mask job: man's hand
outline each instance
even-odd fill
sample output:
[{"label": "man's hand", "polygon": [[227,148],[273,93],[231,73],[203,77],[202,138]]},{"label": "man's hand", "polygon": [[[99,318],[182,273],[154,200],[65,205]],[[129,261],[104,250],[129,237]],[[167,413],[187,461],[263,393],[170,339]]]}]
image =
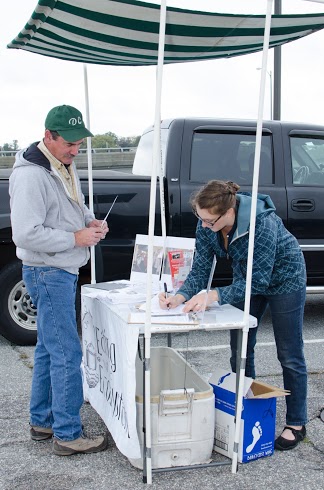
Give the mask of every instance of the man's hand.
[{"label": "man's hand", "polygon": [[86,226],[92,228],[100,228],[102,232],[102,238],[100,239],[104,239],[109,230],[108,226],[106,221],[94,219]]},{"label": "man's hand", "polygon": [[80,230],[74,233],[75,239],[75,246],[80,247],[87,247],[96,245],[101,239],[105,237],[106,233],[99,227],[88,227]]}]

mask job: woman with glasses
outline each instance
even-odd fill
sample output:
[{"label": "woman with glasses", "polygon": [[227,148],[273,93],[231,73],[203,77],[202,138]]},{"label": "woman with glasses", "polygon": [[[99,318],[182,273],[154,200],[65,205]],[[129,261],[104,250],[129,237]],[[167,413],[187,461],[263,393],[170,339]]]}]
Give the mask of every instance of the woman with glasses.
[{"label": "woman with glasses", "polygon": [[[270,197],[266,195],[258,195],[257,202],[250,313],[257,318],[259,327],[267,305],[270,308],[278,358],[283,370],[284,389],[290,390],[291,395],[286,397],[287,410],[286,417],[286,426],[275,442],[275,448],[279,450],[293,449],[306,436],[307,408],[307,373],[303,349],[302,329],[306,290],[306,269],[303,255],[296,239],[284,226],[281,219],[275,214],[275,207]],[[192,198],[191,203],[198,222],[196,232],[196,252],[192,268],[184,283],[174,296],[160,294],[160,304],[162,308],[173,308],[185,302],[184,312],[201,311],[205,306],[217,301],[221,304],[230,304],[244,310],[251,202],[251,193],[239,192],[239,186],[232,182],[212,180],[200,189]],[[199,293],[202,289],[206,288],[214,257],[232,258],[233,281],[231,285],[212,289],[207,293]],[[254,355],[257,327],[249,331],[247,351],[246,375],[255,379]],[[236,367],[237,331],[231,329],[231,367],[235,373]]]}]

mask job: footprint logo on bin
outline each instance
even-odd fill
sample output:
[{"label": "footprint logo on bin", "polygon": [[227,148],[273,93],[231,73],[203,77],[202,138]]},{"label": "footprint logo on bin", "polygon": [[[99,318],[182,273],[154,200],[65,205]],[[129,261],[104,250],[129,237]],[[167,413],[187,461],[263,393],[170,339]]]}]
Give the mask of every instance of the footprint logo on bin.
[{"label": "footprint logo on bin", "polygon": [[252,440],[251,444],[248,445],[245,452],[249,454],[252,451],[256,444],[258,442],[262,435],[262,429],[261,425],[259,421],[256,421],[255,424],[252,429],[252,436],[253,440]]}]

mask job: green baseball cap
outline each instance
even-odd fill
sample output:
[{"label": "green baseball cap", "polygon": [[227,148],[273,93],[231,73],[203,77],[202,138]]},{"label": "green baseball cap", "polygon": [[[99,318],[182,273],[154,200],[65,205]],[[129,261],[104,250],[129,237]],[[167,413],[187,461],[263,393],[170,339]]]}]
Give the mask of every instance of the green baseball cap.
[{"label": "green baseball cap", "polygon": [[57,106],[50,110],[45,121],[45,128],[49,130],[56,131],[65,141],[74,142],[93,135],[85,126],[83,120],[82,113],[74,107],[67,105],[60,105],[62,106]]}]

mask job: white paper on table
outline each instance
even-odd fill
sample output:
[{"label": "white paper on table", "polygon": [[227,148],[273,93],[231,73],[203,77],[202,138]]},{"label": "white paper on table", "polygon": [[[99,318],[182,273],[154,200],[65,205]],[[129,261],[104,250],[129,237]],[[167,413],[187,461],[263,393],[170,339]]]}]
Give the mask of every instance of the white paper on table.
[{"label": "white paper on table", "polygon": [[[89,296],[95,298],[105,301],[112,304],[137,304],[141,303],[146,300],[146,284],[144,283],[131,284],[129,281],[121,282],[122,281],[114,283],[107,283],[107,289],[104,288],[105,284],[103,283],[99,284],[96,289],[96,285],[89,286]],[[113,285],[117,286],[114,288],[110,287]],[[156,294],[157,290],[155,287],[154,291]],[[122,286],[120,289],[119,285]]]},{"label": "white paper on table", "polygon": [[[190,324],[198,322],[196,318],[192,317],[192,313],[183,313],[184,303],[174,308],[166,309],[162,309],[159,304],[159,299],[157,295],[152,298],[151,307],[151,323],[170,324]],[[145,323],[146,319],[146,303],[142,303],[138,308],[138,311],[134,311],[130,313],[129,319],[129,323]]]},{"label": "white paper on table", "polygon": [[[161,308],[159,302],[159,296],[155,295],[152,299],[151,304],[151,315],[159,314],[163,314],[165,316],[175,316],[173,315],[178,314],[187,315],[183,311],[185,305],[184,303],[174,308],[166,309]],[[221,307],[217,301],[207,306],[206,311],[221,309]],[[138,310],[144,312],[146,311],[146,303],[143,303],[138,306]],[[206,293],[206,290],[202,290],[199,294],[202,293]]]},{"label": "white paper on table", "polygon": [[[159,299],[158,295],[156,295],[152,298],[151,305],[151,313],[152,315],[157,314],[163,314],[166,316],[177,314],[181,314],[185,315],[187,314],[183,312],[184,304],[182,304],[174,308],[166,309],[162,309],[159,304]],[[146,303],[142,303],[137,309],[145,313],[146,309]]]}]

